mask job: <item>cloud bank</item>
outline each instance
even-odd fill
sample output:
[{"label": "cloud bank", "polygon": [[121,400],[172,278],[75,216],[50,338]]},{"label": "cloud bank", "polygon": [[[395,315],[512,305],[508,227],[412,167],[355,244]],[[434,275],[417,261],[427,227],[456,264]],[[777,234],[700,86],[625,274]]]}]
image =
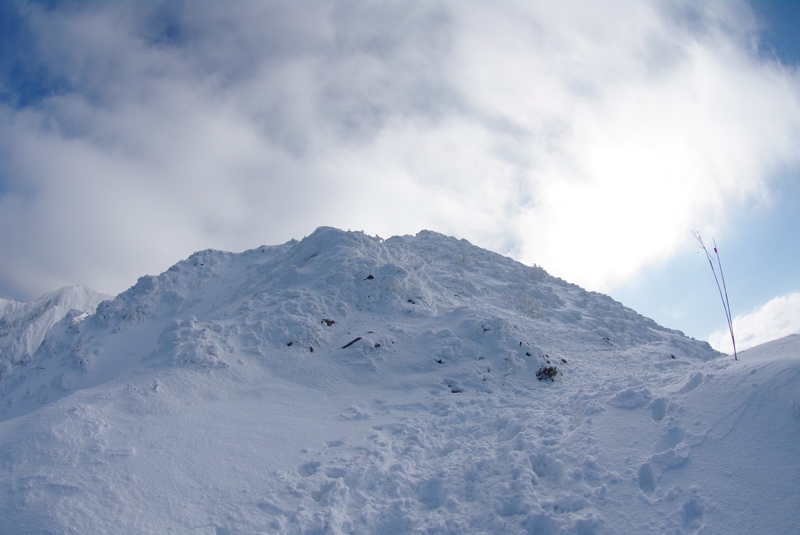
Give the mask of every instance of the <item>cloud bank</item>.
[{"label": "cloud bank", "polygon": [[797,165],[800,124],[800,81],[796,72],[762,56],[754,17],[744,2],[604,2],[234,2],[58,3],[18,2],[2,8],[16,30],[6,37],[0,96],[0,250],[0,294],[27,299],[63,285],[84,282],[110,294],[121,291],[143,273],[157,273],[199,248],[239,250],[301,237],[322,224],[387,236],[433,229],[546,268],[551,273],[600,292],[692,245],[688,231],[723,231],[739,210],[770,200],[773,170]]},{"label": "cloud bank", "polygon": [[[734,334],[736,338],[736,346],[739,351],[794,334],[800,334],[800,291],[777,297],[748,313],[734,317],[733,322]],[[729,330],[720,330],[712,333],[709,337],[709,343],[716,349],[723,352],[733,354]]]}]

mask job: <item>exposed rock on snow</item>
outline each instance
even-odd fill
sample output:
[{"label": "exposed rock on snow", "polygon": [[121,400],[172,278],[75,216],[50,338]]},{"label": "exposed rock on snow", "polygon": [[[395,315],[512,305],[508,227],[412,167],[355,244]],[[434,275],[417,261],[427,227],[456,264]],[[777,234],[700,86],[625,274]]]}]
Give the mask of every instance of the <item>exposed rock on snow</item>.
[{"label": "exposed rock on snow", "polygon": [[[784,343],[776,355],[733,363],[702,343],[660,326],[610,299],[461,241],[431,232],[384,239],[322,227],[304,240],[237,253],[198,252],[157,277],[146,277],[80,322],[67,318],[53,328],[37,351],[3,380],[0,401],[0,514],[13,532],[220,533],[632,533],[757,532],[767,509],[778,534],[800,521],[795,507],[800,460],[797,449],[800,375],[797,346]],[[560,371],[556,381],[538,381],[537,371],[550,368]],[[769,436],[769,455],[758,455]],[[752,481],[770,482],[774,492]]]}]

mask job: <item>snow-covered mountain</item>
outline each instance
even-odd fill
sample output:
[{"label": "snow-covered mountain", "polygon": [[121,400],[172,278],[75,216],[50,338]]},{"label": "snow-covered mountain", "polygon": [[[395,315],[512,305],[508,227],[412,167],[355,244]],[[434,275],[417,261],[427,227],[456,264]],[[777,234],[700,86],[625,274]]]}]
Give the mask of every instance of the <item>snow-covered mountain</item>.
[{"label": "snow-covered mountain", "polygon": [[50,328],[72,311],[73,315],[93,313],[99,303],[113,297],[95,291],[85,286],[78,285],[64,288],[44,295],[35,301],[23,303],[0,298],[0,379],[8,375],[13,367],[27,363],[44,338]]},{"label": "snow-covered mountain", "polygon": [[54,326],[29,361],[12,368],[0,384],[0,514],[12,533],[790,533],[798,524],[800,370],[795,337],[781,342],[771,357],[763,348],[744,352],[738,364],[705,344],[665,328],[610,299],[456,239],[429,232],[385,239],[322,227],[304,240],[237,253],[198,252],[157,277],[146,277],[87,317],[70,314]]}]

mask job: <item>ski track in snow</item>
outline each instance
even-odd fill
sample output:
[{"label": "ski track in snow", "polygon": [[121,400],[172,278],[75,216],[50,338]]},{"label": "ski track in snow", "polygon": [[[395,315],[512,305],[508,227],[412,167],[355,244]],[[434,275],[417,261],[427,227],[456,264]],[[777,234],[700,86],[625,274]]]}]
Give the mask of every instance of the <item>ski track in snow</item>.
[{"label": "ski track in snow", "polygon": [[[55,326],[29,362],[13,369],[3,381],[0,402],[0,513],[13,533],[179,533],[204,534],[431,533],[588,534],[790,533],[798,524],[800,377],[796,336],[743,353],[739,364],[610,300],[460,241],[431,233],[385,240],[323,228],[302,241],[235,254],[207,251],[196,254],[158,277],[147,277],[85,319],[69,317]],[[554,380],[536,380],[542,366],[558,366]]]}]

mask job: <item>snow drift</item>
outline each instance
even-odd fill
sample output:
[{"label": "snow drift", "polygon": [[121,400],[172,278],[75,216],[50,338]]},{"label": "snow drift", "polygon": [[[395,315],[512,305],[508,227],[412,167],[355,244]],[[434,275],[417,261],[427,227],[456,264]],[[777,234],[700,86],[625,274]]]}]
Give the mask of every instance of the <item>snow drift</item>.
[{"label": "snow drift", "polygon": [[13,533],[675,533],[789,533],[800,520],[796,507],[800,477],[797,345],[790,339],[735,363],[700,342],[663,327],[608,298],[458,240],[430,232],[385,239],[323,227],[303,240],[238,253],[198,252],[157,277],[147,276],[89,316],[69,313],[51,329],[29,360],[15,364],[2,380],[0,403],[0,512]]}]

